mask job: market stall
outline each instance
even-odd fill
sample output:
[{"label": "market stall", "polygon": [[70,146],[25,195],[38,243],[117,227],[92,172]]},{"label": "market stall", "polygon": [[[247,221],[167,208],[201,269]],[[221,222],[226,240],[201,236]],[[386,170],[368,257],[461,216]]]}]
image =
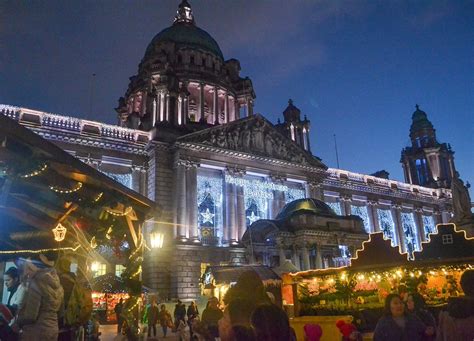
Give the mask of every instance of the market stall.
[{"label": "market stall", "polygon": [[389,240],[385,240],[382,233],[374,233],[357,253],[350,266],[338,268],[283,274],[283,299],[296,307],[297,315],[352,315],[366,320],[367,329],[373,327],[374,320],[380,317],[385,297],[392,292],[402,293],[417,292],[422,294],[430,307],[436,309],[446,303],[448,298],[463,294],[458,283],[463,270],[474,267],[474,239],[467,238],[464,231],[458,231],[454,224],[438,225],[438,233],[430,235],[430,242],[422,244],[422,250],[415,253],[415,261],[408,261],[406,254],[400,254],[397,248],[392,247]]},{"label": "market stall", "polygon": [[121,299],[124,301],[128,299],[129,295],[127,289],[123,280],[111,273],[94,278],[91,282],[93,307],[93,310],[98,317],[101,324],[110,323],[117,323],[116,316],[114,309]]},{"label": "market stall", "polygon": [[281,279],[273,270],[268,267],[260,265],[232,266],[208,266],[205,271],[201,281],[203,288],[203,292],[204,296],[213,297],[217,297],[221,303],[229,288],[236,283],[241,274],[250,270],[255,271],[261,279],[266,291],[275,298],[275,302],[281,306]]},{"label": "market stall", "polygon": [[10,261],[21,256],[27,257],[33,254],[54,253],[59,257],[68,257],[74,261],[78,277],[87,278],[91,263],[100,255],[101,246],[121,255],[126,261],[123,277],[130,296],[124,313],[133,339],[138,330],[138,311],[141,289],[141,266],[144,241],[141,232],[141,226],[149,213],[155,209],[154,203],[75,158],[55,145],[5,116],[0,116],[0,262]]}]

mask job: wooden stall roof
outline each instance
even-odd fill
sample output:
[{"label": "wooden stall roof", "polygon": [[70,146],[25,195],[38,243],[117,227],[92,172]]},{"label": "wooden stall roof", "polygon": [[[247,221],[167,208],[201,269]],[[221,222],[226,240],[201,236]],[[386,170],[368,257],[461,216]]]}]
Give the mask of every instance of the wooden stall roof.
[{"label": "wooden stall roof", "polygon": [[424,264],[428,263],[433,264],[437,263],[448,264],[464,262],[474,262],[474,237],[469,238],[464,230],[458,229],[456,225],[451,223],[452,224],[441,224],[437,225],[437,232],[429,235],[430,239],[429,242],[423,242],[421,250],[414,253],[415,261],[418,264]]},{"label": "wooden stall roof", "polygon": [[206,272],[210,272],[215,280],[216,284],[228,284],[236,282],[242,273],[246,271],[252,270],[256,272],[264,283],[267,282],[281,282],[281,278],[270,268],[266,266],[258,265],[247,265],[243,266],[211,266],[207,267]]},{"label": "wooden stall roof", "polygon": [[[110,207],[112,203],[133,207],[139,219],[144,220],[150,212],[157,213],[157,206],[154,202],[108,177],[104,174],[82,162],[52,143],[7,117],[0,114],[0,250],[14,250],[26,247],[32,248],[50,247],[55,244],[51,237],[51,229],[65,217],[73,213],[85,219],[92,225],[97,221],[96,215],[89,214],[91,210],[86,204],[103,195],[103,206]],[[77,188],[79,195],[57,193],[54,189],[63,189]],[[44,238],[46,233],[50,238]]]}]

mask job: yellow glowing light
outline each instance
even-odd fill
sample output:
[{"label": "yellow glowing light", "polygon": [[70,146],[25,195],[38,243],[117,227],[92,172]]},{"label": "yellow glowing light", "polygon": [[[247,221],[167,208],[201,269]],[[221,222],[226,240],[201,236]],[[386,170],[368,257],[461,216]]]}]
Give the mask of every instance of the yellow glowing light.
[{"label": "yellow glowing light", "polygon": [[37,176],[44,172],[47,168],[48,167],[47,164],[44,164],[40,166],[40,168],[30,173],[21,175],[22,178],[28,178],[32,177]]},{"label": "yellow glowing light", "polygon": [[55,192],[57,193],[64,194],[70,194],[78,191],[82,188],[83,184],[80,182],[78,182],[76,186],[72,189],[67,189],[59,187],[54,186],[50,186],[50,189]]},{"label": "yellow glowing light", "polygon": [[366,277],[362,274],[361,274],[357,276],[357,279],[360,280],[364,280],[365,278]]},{"label": "yellow glowing light", "polygon": [[112,215],[117,216],[126,216],[131,213],[131,211],[134,209],[130,206],[123,211],[125,212],[118,212],[109,208],[106,208],[106,212]]},{"label": "yellow glowing light", "polygon": [[336,281],[332,278],[329,278],[327,282],[329,283],[327,284],[332,284]]},{"label": "yellow glowing light", "polygon": [[71,251],[75,252],[82,246],[78,245],[74,247],[54,248],[33,250],[31,250],[26,249],[9,251],[0,251],[0,254],[18,254],[29,253],[36,254],[48,252],[54,251],[52,252],[59,251]]},{"label": "yellow glowing light", "polygon": [[415,277],[415,274],[412,272],[410,272],[410,277],[413,278]]},{"label": "yellow glowing light", "polygon": [[99,270],[100,264],[99,262],[93,262],[91,265],[91,271],[95,272]]},{"label": "yellow glowing light", "polygon": [[163,247],[164,239],[164,234],[160,232],[155,231],[151,233],[150,234],[150,238],[151,248],[155,249],[157,248],[161,248]]},{"label": "yellow glowing light", "polygon": [[347,278],[347,277],[346,273],[342,273],[340,277],[341,280],[346,280]]},{"label": "yellow glowing light", "polygon": [[55,241],[59,242],[64,240],[67,230],[62,224],[58,223],[57,226],[51,231],[53,232]]},{"label": "yellow glowing light", "polygon": [[100,192],[94,200],[94,202],[98,202],[102,197],[103,196],[103,192],[101,192],[101,194]]},{"label": "yellow glowing light", "polygon": [[112,226],[110,226],[107,231],[106,234],[106,238],[110,240],[111,239],[111,235],[110,235],[112,232],[113,231]]}]

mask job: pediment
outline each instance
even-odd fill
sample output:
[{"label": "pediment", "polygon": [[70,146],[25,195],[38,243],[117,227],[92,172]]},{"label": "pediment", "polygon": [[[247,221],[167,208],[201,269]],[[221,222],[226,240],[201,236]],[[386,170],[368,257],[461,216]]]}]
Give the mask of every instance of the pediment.
[{"label": "pediment", "polygon": [[305,150],[277,130],[274,125],[262,116],[258,114],[221,125],[216,126],[180,137],[177,141],[182,142],[194,143],[208,145],[222,149],[242,152],[272,158],[283,160],[301,165],[312,166],[327,169],[320,159]]}]

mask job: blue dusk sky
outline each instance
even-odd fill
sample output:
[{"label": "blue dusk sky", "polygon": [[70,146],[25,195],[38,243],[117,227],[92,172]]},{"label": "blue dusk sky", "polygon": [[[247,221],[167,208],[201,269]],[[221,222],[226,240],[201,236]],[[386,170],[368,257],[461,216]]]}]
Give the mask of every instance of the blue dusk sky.
[{"label": "blue dusk sky", "polygon": [[[226,59],[235,58],[241,62],[241,75],[251,77],[257,95],[255,110],[274,122],[281,116],[290,97],[311,122],[311,150],[330,167],[336,167],[333,134],[337,134],[340,168],[368,174],[385,168],[393,179],[403,180],[402,168],[399,162],[401,149],[408,145],[411,116],[417,103],[427,113],[437,132],[438,141],[450,143],[455,152],[455,162],[463,180],[474,181],[474,1],[373,1],[290,1],[286,0],[258,1],[190,1],[198,26],[209,32],[218,42]],[[115,106],[127,88],[128,78],[134,74],[149,42],[161,30],[171,25],[179,1],[124,1],[120,0],[88,1],[40,1],[2,0],[0,6],[0,103],[14,105],[116,124]],[[94,72],[95,78],[91,111],[90,106],[91,80]]]}]

